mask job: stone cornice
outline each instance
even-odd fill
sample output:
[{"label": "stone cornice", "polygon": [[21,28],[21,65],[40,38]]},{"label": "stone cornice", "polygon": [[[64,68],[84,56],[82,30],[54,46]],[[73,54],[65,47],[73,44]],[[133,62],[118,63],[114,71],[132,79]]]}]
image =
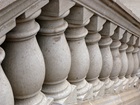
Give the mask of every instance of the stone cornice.
[{"label": "stone cornice", "polygon": [[[132,13],[131,15],[129,11],[128,13],[128,9],[127,11],[125,10],[116,3],[116,4],[111,0],[73,0],[79,4],[83,5],[84,6],[95,13],[103,17],[104,18],[105,18],[119,26],[133,34],[137,36],[140,36],[140,24],[138,18],[136,16],[132,16]],[[112,5],[114,6],[111,6]]]},{"label": "stone cornice", "polygon": [[16,26],[15,21],[16,18],[20,15],[24,13],[24,15],[23,16],[27,18],[28,17],[39,9],[41,8],[49,2],[49,0],[18,0],[10,4],[6,7],[1,10],[0,11],[0,37],[5,34],[9,31]]}]

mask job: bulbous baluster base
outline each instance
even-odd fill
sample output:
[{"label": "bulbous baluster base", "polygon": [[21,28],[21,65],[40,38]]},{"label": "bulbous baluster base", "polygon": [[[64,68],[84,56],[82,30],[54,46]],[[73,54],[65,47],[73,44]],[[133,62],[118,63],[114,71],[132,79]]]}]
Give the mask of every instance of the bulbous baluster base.
[{"label": "bulbous baluster base", "polygon": [[118,78],[117,77],[115,81],[114,79],[114,93],[120,93],[120,92],[122,88],[122,84],[123,80]]},{"label": "bulbous baluster base", "polygon": [[128,89],[129,84],[128,83],[129,79],[124,77],[123,84],[122,83],[123,87],[122,85],[123,91],[124,91]]},{"label": "bulbous baluster base", "polygon": [[77,97],[75,93],[77,93],[76,86],[72,85],[67,81],[66,80],[62,82],[57,84],[58,85],[54,84],[56,85],[50,84],[44,84],[43,86],[43,90],[42,88],[43,94],[44,92],[46,96],[49,97],[53,97],[54,99],[53,105],[54,104],[59,104],[57,103],[62,104],[67,104],[65,105],[69,104],[73,104],[77,103],[77,102],[76,98],[72,98],[75,97]]},{"label": "bulbous baluster base", "polygon": [[115,81],[113,81],[108,78],[109,79],[106,79],[104,83],[105,83],[105,94],[107,95],[108,94],[112,94],[114,89],[114,84],[113,86],[114,82]]},{"label": "bulbous baluster base", "polygon": [[80,103],[81,100],[81,102],[88,99],[92,99],[93,97],[92,98],[93,94],[93,87],[92,89],[93,85],[89,83],[84,79],[85,80],[82,80],[81,82],[77,81],[79,82],[75,82],[71,83],[77,86],[77,98]]},{"label": "bulbous baluster base", "polygon": [[50,105],[52,103],[53,99],[51,98],[47,98],[49,97],[45,98],[47,97],[41,92],[40,93],[34,96],[34,97],[23,99],[24,100],[18,99],[20,100],[16,99],[15,101],[15,105]]},{"label": "bulbous baluster base", "polygon": [[103,82],[98,79],[89,83],[92,83],[93,87],[93,99],[97,99],[103,96],[104,96],[104,92],[105,88],[104,82]]}]

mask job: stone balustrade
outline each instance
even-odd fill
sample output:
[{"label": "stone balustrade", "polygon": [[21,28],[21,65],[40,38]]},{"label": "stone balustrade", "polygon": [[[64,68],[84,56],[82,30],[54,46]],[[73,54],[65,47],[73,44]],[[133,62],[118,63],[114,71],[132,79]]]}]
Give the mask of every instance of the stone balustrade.
[{"label": "stone balustrade", "polygon": [[[87,0],[34,0],[30,1],[22,0],[12,0],[9,4],[5,4],[0,9],[0,46],[1,44],[0,53],[0,60],[1,64],[0,71],[0,89],[1,93],[0,98],[0,105],[73,105],[139,105],[140,91],[139,93],[140,63],[140,23],[136,16],[132,17],[132,14],[120,7],[115,1]],[[124,19],[124,15],[128,17]]]}]

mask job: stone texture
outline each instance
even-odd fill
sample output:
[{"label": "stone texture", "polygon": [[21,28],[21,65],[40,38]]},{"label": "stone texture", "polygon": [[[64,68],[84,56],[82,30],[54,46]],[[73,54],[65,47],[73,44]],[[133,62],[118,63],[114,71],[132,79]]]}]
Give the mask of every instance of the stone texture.
[{"label": "stone texture", "polygon": [[130,33],[126,31],[123,35],[123,38],[121,40],[121,45],[119,49],[120,51],[122,65],[121,70],[119,74],[119,77],[122,81],[122,89],[120,90],[124,91],[126,89],[128,80],[129,79],[125,78],[126,73],[128,69],[128,59],[126,54],[126,50],[128,47],[128,45],[126,43],[130,40],[131,34]]},{"label": "stone texture", "polygon": [[125,30],[119,27],[117,27],[112,37],[111,37],[113,41],[111,44],[111,50],[113,58],[113,67],[111,72],[110,77],[114,82],[114,92],[119,92],[121,88],[121,86],[120,86],[122,82],[123,81],[119,80],[118,76],[119,76],[122,66],[121,57],[119,50],[120,45],[121,47],[121,42],[118,40],[122,39],[123,35],[125,31]]},{"label": "stone texture", "polygon": [[[68,22],[69,26],[65,33],[66,33],[66,37],[70,48],[72,60],[71,64],[71,68],[68,77],[68,81],[72,84],[76,85],[77,87],[77,97],[78,101],[81,101],[86,100],[92,98],[92,84],[89,84],[85,79],[89,69],[89,62],[90,64],[89,54],[85,41],[85,36],[86,36],[88,32],[86,28],[84,26],[88,24],[89,23],[89,19],[93,14],[93,13],[84,7],[82,6],[77,5],[72,8],[71,7],[70,13],[66,18],[66,19]],[[79,17],[79,21],[78,19]]]},{"label": "stone texture", "polygon": [[41,105],[45,105],[49,103],[50,103],[45,96],[45,95],[40,92],[44,80],[45,74],[45,66],[43,56],[41,52],[35,37],[36,33],[39,31],[39,27],[38,23],[34,20],[41,12],[41,10],[39,10],[34,14],[29,17],[30,18],[25,18],[19,17],[17,20],[17,26],[11,31],[7,34],[7,39],[4,45],[4,48],[6,52],[6,58],[5,58],[3,63],[3,67],[8,78],[11,84],[13,90],[15,101],[15,105],[34,105],[36,104]]},{"label": "stone texture", "polygon": [[[6,52],[6,57],[3,63],[2,62],[4,58],[5,54],[2,48],[0,48],[1,61],[5,72],[0,66],[0,92],[1,90],[0,101],[0,105],[14,105],[14,97],[15,99],[15,105],[48,105],[52,103],[53,97],[54,99],[53,105],[57,104],[72,105],[76,103],[78,98],[78,104],[83,105],[139,105],[139,99],[140,95],[139,90],[140,89],[139,82],[139,73],[137,73],[140,67],[139,63],[140,54],[139,50],[140,44],[139,35],[140,37],[140,20],[130,11],[120,3],[120,0],[46,0],[5,0],[0,0],[1,5],[0,10],[0,45],[5,39],[5,35],[7,32],[7,39],[3,46]],[[39,29],[39,25],[35,22],[35,18],[40,14],[40,7],[43,11],[41,15],[37,20],[40,24],[41,28],[38,34],[38,41],[40,45],[39,49],[35,36]],[[42,86],[45,75],[45,80],[42,91],[46,94],[45,95],[40,91]],[[130,7],[135,3],[131,1]],[[43,51],[43,57],[40,49]],[[45,71],[45,65],[46,67],[46,74]],[[126,3],[126,0],[122,1]],[[84,42],[86,37],[86,43]],[[43,63],[45,58],[45,64]],[[68,81],[66,80],[68,76]],[[10,87],[9,80],[11,84]]]},{"label": "stone texture", "polygon": [[[52,0],[49,4],[44,7],[41,14],[37,20],[39,23],[41,27],[37,38],[45,60],[46,71],[45,75],[45,79],[42,90],[45,94],[46,96],[53,97],[54,99],[54,104],[73,104],[77,102],[76,95],[77,95],[76,88],[75,86],[70,84],[66,79],[67,79],[71,64],[71,56],[69,47],[66,41],[65,35],[64,32],[68,26],[67,22],[63,19],[69,14],[69,10],[74,4],[73,2],[69,0],[64,2],[65,1],[59,0]],[[67,4],[67,2],[72,2],[67,7],[62,9],[62,11],[58,11],[58,9],[54,8],[50,8],[50,6],[55,6],[58,8],[62,8],[62,4],[63,5]],[[49,9],[52,13],[56,13],[55,16],[53,14],[49,14]]]},{"label": "stone texture", "polygon": [[[7,77],[6,76],[3,70],[1,64],[0,67],[0,93],[1,91],[0,100],[0,104],[3,105],[14,105],[14,100],[12,88]],[[0,63],[2,63],[2,62],[5,57],[5,52],[0,46]],[[2,35],[4,36],[0,38],[0,45],[3,43],[6,37],[6,35]]]},{"label": "stone texture", "polygon": [[134,69],[134,58],[132,54],[132,53],[134,50],[134,46],[133,46],[136,42],[136,38],[137,40],[136,36],[134,36],[132,35],[129,42],[128,43],[128,47],[126,51],[127,51],[128,63],[128,69],[126,73],[126,78],[128,78],[129,79],[128,84],[128,88],[130,88],[134,85],[132,85],[133,83],[133,79],[131,77],[132,74]]},{"label": "stone texture", "polygon": [[98,78],[102,68],[102,57],[98,43],[98,42],[101,38],[101,34],[100,36],[99,31],[102,30],[103,26],[103,25],[106,21],[105,19],[97,15],[93,15],[91,19],[90,18],[90,22],[86,27],[88,30],[89,31],[87,36],[86,37],[86,41],[89,53],[90,59],[90,65],[88,73],[86,79],[88,82],[93,84],[93,97],[95,98],[103,96],[104,93],[102,93],[104,90],[104,86],[103,82],[101,82]]},{"label": "stone texture", "polygon": [[4,9],[6,7],[16,1],[17,0],[5,0],[7,1],[3,0],[0,0],[0,10]]},{"label": "stone texture", "polygon": [[114,81],[111,81],[109,78],[111,72],[113,67],[113,59],[112,54],[110,48],[110,44],[112,43],[112,39],[109,37],[113,35],[115,30],[117,27],[116,25],[109,21],[106,21],[106,22],[103,27],[104,28],[100,31],[101,37],[102,35],[100,42],[99,40],[99,44],[102,56],[103,62],[103,64],[101,72],[99,77],[100,79],[101,80],[105,82],[105,94],[109,94],[112,93],[113,89],[113,87],[112,87],[114,83]]}]

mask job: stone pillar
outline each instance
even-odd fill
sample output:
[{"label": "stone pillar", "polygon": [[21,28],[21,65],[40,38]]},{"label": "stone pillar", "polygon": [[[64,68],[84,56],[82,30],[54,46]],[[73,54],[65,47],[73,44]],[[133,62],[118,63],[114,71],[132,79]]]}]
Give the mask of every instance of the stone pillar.
[{"label": "stone pillar", "polygon": [[[39,31],[37,39],[38,39],[39,44],[44,56],[46,68],[46,73],[45,80],[44,82],[42,91],[47,95],[45,96],[53,97],[55,102],[53,103],[66,104],[73,104],[77,101],[76,94],[76,90],[75,86],[71,85],[66,79],[67,79],[71,64],[71,56],[69,47],[65,37],[64,31],[68,26],[67,22],[63,19],[69,14],[69,10],[74,4],[72,1],[68,0],[51,0],[46,6],[42,8],[42,12],[40,16],[39,16],[37,20],[39,23],[41,27],[40,31]],[[51,8],[54,7],[56,8]]]},{"label": "stone pillar", "polygon": [[101,34],[100,36],[99,31],[101,31],[103,27],[103,25],[106,21],[105,19],[97,15],[94,15],[90,20],[90,22],[86,27],[88,30],[89,31],[87,36],[86,37],[86,41],[89,53],[90,59],[90,65],[88,73],[86,79],[89,83],[93,84],[93,97],[95,97],[103,95],[103,90],[104,92],[103,86],[104,88],[103,84],[104,86],[103,82],[101,82],[98,78],[102,68],[102,57],[98,42],[101,38]]},{"label": "stone pillar", "polygon": [[40,15],[41,11],[42,10],[38,10],[37,12],[33,14],[29,17],[28,18],[24,18],[21,16],[16,19],[17,23],[16,27],[7,34],[7,39],[5,43],[4,44],[4,48],[6,52],[6,57],[3,63],[3,67],[5,70],[5,72],[12,86],[12,87],[14,94],[15,101],[15,105],[37,105],[35,104],[42,105],[49,105],[50,102],[40,90],[41,90],[45,75],[45,66],[43,56],[38,45],[37,41],[35,36],[39,29],[40,28],[38,24],[35,20],[36,17]]},{"label": "stone pillar", "polygon": [[122,67],[121,56],[120,57],[119,47],[121,46],[121,42],[118,40],[122,39],[123,35],[125,31],[125,30],[119,27],[118,26],[114,33],[112,37],[111,38],[113,39],[113,43],[112,41],[110,48],[111,46],[111,50],[113,58],[113,66],[112,71],[110,75],[110,79],[114,81],[114,92],[119,92],[121,88],[120,84],[121,86],[121,81],[119,79],[119,77],[118,77]]},{"label": "stone pillar", "polygon": [[[5,58],[5,54],[4,50],[0,47],[0,93],[1,91],[0,96],[0,105],[14,105],[14,100],[12,88],[3,70],[1,64],[4,58]],[[3,35],[0,37],[0,45],[5,41],[5,37],[7,36]],[[6,66],[8,66],[7,64]]]},{"label": "stone pillar", "polygon": [[134,69],[134,59],[132,53],[134,50],[134,46],[133,46],[136,42],[136,38],[137,40],[136,36],[132,35],[129,42],[128,43],[128,47],[126,51],[127,51],[128,63],[128,69],[126,73],[126,77],[128,80],[128,84],[127,82],[128,86],[127,88],[133,87],[132,86],[133,81],[131,77],[131,76]]},{"label": "stone pillar", "polygon": [[102,35],[100,42],[99,40],[99,44],[102,56],[103,62],[103,64],[101,72],[99,77],[100,79],[101,80],[105,82],[105,94],[111,94],[109,93],[113,92],[113,87],[112,87],[114,83],[114,81],[111,81],[109,78],[111,72],[113,67],[113,59],[112,54],[110,48],[110,44],[112,43],[112,39],[109,37],[112,36],[114,34],[114,30],[118,27],[116,25],[109,21],[107,21],[104,25],[102,30],[100,31],[101,37]]},{"label": "stone pillar", "polygon": [[138,55],[140,43],[140,38],[138,37],[137,36],[136,44],[134,46],[134,50],[132,54],[133,54],[134,62],[134,69],[132,73],[133,82],[134,86],[136,86],[138,82],[139,79],[138,76],[135,75],[137,74],[139,67],[139,59]]},{"label": "stone pillar", "polygon": [[139,48],[138,54],[139,64],[139,68],[136,75],[137,75],[138,79],[139,79],[138,81],[138,85],[137,86],[140,90],[140,45]]},{"label": "stone pillar", "polygon": [[92,85],[88,83],[85,79],[89,69],[89,66],[90,62],[88,50],[85,41],[85,36],[86,36],[88,32],[86,28],[84,26],[88,24],[90,20],[89,20],[93,13],[84,7],[79,5],[75,5],[70,11],[70,13],[66,18],[66,19],[69,24],[69,26],[65,33],[66,33],[66,37],[70,48],[72,60],[71,64],[71,68],[70,72],[68,76],[68,81],[72,84],[76,85],[77,87],[77,99],[80,100],[85,100],[91,98],[92,98],[90,94],[92,94],[91,89],[92,91]]},{"label": "stone pillar", "polygon": [[119,74],[119,78],[121,79],[122,83],[122,90],[123,92],[126,88],[126,84],[127,86],[128,79],[125,78],[126,73],[128,69],[128,59],[126,54],[126,50],[128,47],[128,45],[126,43],[130,40],[131,34],[130,33],[126,31],[123,35],[123,38],[121,40],[121,45],[119,49],[120,51],[122,65],[121,70]]},{"label": "stone pillar", "polygon": [[[139,64],[139,68],[137,72],[137,75],[140,79],[140,51],[139,49],[138,54]],[[139,48],[140,50],[140,45]]]}]

